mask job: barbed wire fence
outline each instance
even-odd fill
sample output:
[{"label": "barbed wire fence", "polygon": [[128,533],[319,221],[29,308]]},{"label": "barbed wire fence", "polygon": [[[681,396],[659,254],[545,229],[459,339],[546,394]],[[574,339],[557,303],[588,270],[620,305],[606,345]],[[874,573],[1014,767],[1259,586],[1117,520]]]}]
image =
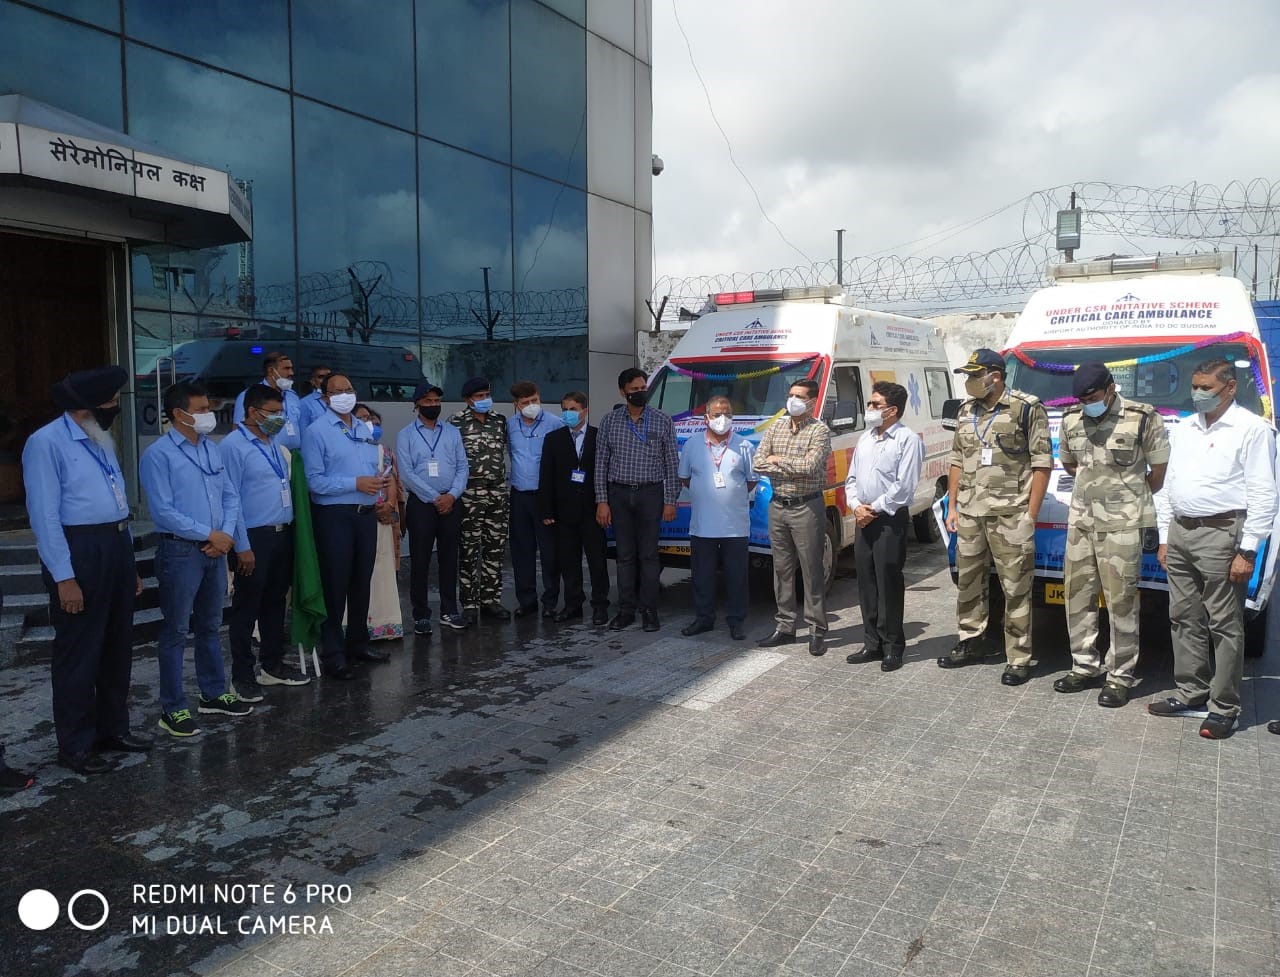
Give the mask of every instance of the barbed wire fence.
[{"label": "barbed wire fence", "polygon": [[[941,312],[980,311],[1017,307],[1028,294],[1046,283],[1045,267],[1060,256],[1055,247],[1056,213],[1067,206],[1072,191],[1082,212],[1082,235],[1087,246],[1092,239],[1136,255],[1165,251],[1230,253],[1227,266],[1261,298],[1275,297],[1280,291],[1280,182],[1260,178],[1217,185],[1196,182],[1154,188],[1098,182],[1056,186],[1032,192],[1022,200],[1020,240],[996,248],[950,256],[875,253],[846,259],[838,270],[835,260],[758,272],[658,278],[652,291],[655,309],[666,298],[662,326],[705,312],[709,295],[722,292],[840,284],[858,304],[888,307],[918,315]],[[927,250],[1017,206],[1018,200],[984,216],[907,243]]]}]

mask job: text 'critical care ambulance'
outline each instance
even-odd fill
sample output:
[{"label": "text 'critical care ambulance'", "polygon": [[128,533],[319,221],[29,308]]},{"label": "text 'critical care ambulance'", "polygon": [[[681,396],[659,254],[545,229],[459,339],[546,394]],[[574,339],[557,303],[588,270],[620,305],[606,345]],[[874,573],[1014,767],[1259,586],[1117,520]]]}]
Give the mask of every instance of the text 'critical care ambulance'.
[{"label": "text 'critical care ambulance'", "polygon": [[[1050,266],[1049,274],[1055,283],[1033,294],[1016,321],[1004,351],[1010,387],[1040,397],[1049,413],[1055,461],[1036,531],[1036,595],[1044,604],[1063,604],[1065,540],[1073,479],[1056,460],[1062,408],[1072,403],[1071,370],[1083,361],[1105,361],[1122,396],[1153,405],[1171,427],[1192,415],[1191,378],[1195,365],[1218,357],[1236,365],[1238,403],[1274,424],[1272,376],[1249,294],[1240,280],[1222,274],[1222,255],[1208,254],[1128,259],[1115,258]],[[1277,537],[1274,532],[1259,556],[1247,596],[1248,654],[1261,654],[1266,607],[1275,577]],[[1145,596],[1167,594],[1167,578],[1156,557],[1158,534],[1153,527],[1144,536],[1140,581]],[[950,555],[954,571],[954,542]]]},{"label": "text 'critical care ambulance'", "polygon": [[[672,416],[681,447],[690,436],[703,436],[706,402],[714,395],[728,396],[733,409],[735,431],[757,445],[764,429],[785,415],[784,406],[791,383],[809,378],[819,385],[815,413],[831,429],[833,453],[828,463],[825,497],[827,529],[824,563],[829,585],[839,550],[853,543],[855,523],[845,496],[845,481],[857,442],[865,430],[864,411],[872,385],[878,381],[897,382],[907,390],[908,404],[902,421],[924,440],[925,461],[911,510],[918,538],[927,541],[937,538],[930,507],[944,490],[951,434],[942,427],[942,407],[951,397],[951,377],[941,342],[929,322],[850,306],[838,285],[818,287],[723,293],[711,296],[712,310],[694,322],[650,381],[650,404]],[[762,477],[752,499],[749,542],[753,567],[766,566],[769,556],[768,505],[773,493],[767,477]],[[662,524],[661,552],[665,564],[687,565],[689,551],[689,505],[686,494],[678,505],[676,522]]]}]

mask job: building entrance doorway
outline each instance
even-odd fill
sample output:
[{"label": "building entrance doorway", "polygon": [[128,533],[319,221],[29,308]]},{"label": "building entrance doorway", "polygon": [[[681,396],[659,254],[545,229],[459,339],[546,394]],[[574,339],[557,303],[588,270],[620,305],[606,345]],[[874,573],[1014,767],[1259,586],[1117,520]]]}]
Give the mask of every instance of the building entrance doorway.
[{"label": "building entrance doorway", "polygon": [[20,458],[27,437],[59,413],[49,397],[49,386],[69,372],[113,362],[109,354],[111,311],[111,246],[0,231],[0,506],[11,511],[24,503]]}]

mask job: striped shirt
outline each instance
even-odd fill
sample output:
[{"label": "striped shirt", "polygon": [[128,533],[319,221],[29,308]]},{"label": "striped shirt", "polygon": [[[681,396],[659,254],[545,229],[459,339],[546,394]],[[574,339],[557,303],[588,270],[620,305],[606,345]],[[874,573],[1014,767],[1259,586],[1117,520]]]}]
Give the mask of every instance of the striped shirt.
[{"label": "striped shirt", "polygon": [[[774,496],[795,497],[825,490],[827,481],[827,461],[831,454],[830,433],[826,425],[812,416],[807,416],[794,423],[791,417],[780,418],[764,432],[754,455],[755,471],[770,476]],[[781,461],[770,465],[765,460],[772,455],[777,456]]]},{"label": "striped shirt", "polygon": [[597,436],[595,475],[595,495],[597,503],[608,502],[607,485],[612,482],[634,485],[662,482],[665,502],[668,506],[676,504],[680,491],[678,476],[678,456],[674,426],[670,416],[647,405],[638,423],[633,422],[625,405],[611,411],[601,420]]}]

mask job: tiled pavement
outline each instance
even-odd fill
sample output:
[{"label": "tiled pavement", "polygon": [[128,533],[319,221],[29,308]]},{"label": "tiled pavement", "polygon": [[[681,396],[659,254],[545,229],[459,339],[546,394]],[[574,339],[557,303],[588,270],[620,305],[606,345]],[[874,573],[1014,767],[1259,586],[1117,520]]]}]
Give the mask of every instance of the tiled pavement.
[{"label": "tiled pavement", "polygon": [[[896,674],[844,664],[859,635],[853,580],[840,579],[833,594],[835,650],[815,660],[799,645],[765,652],[716,632],[683,640],[677,628],[689,618],[687,583],[667,587],[664,627],[656,636],[527,622],[412,642],[362,684],[270,691],[269,707],[241,722],[212,725],[199,743],[162,743],[153,757],[91,782],[46,766],[38,792],[0,805],[6,855],[0,961],[2,973],[84,973],[548,975],[1264,975],[1280,973],[1276,947],[1280,744],[1259,722],[1280,714],[1279,651],[1250,666],[1245,728],[1223,744],[1199,739],[1195,721],[1151,719],[1138,701],[1119,711],[1051,691],[1051,676],[1067,667],[1061,614],[1039,614],[1037,678],[1016,690],[999,686],[997,665],[943,673],[931,661],[950,646],[953,591],[938,549],[913,548],[908,664]],[[133,883],[350,883],[350,902],[318,904],[139,906],[131,897]],[[79,933],[64,924],[33,934],[14,923],[16,895],[43,884],[64,899],[82,885],[102,889],[114,913],[99,932]],[[3,731],[18,761],[50,751],[47,697],[36,668],[0,673]],[[232,932],[225,936],[131,935],[131,914],[210,915]],[[327,918],[332,934],[241,937],[237,920],[306,914]],[[1142,702],[1170,688],[1168,648],[1153,634],[1143,667]],[[140,663],[135,675],[140,709],[154,710],[154,666]],[[749,631],[768,631],[770,599],[760,594]]]}]

